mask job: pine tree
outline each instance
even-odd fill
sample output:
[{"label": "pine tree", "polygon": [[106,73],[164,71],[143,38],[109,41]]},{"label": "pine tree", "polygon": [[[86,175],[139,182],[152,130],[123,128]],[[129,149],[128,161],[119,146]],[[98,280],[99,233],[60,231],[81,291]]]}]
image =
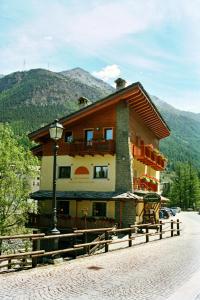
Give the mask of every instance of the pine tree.
[{"label": "pine tree", "polygon": [[170,195],[171,200],[171,204],[179,206],[184,209],[197,207],[200,203],[200,187],[198,175],[197,171],[192,167],[191,163],[177,163],[175,167],[175,174],[173,178]]}]

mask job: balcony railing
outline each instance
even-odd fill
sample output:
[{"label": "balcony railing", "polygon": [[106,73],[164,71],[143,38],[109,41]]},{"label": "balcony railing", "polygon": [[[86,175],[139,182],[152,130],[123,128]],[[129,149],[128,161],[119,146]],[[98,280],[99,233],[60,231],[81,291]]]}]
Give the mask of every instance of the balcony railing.
[{"label": "balcony railing", "polygon": [[[111,218],[103,217],[73,217],[59,214],[57,217],[57,227],[62,230],[66,229],[79,228],[77,229],[91,228],[89,229],[96,228],[113,227],[115,224],[115,220]],[[30,213],[27,225],[27,227],[34,228],[50,228],[51,226],[52,215],[50,214],[36,214]]]},{"label": "balcony railing", "polygon": [[154,182],[150,180],[148,181],[144,178],[134,178],[134,190],[142,190],[146,191],[157,192],[158,190],[158,183],[156,182]]},{"label": "balcony railing", "polygon": [[152,145],[143,145],[139,147],[140,146],[133,145],[133,156],[138,160],[147,165],[151,166],[154,170],[158,171],[162,171],[164,170],[166,166],[167,160],[158,150],[154,149]]},{"label": "balcony railing", "polygon": [[77,141],[70,143],[66,144],[65,147],[66,154],[71,155],[69,156],[82,155],[80,156],[89,155],[101,154],[100,155],[110,154],[114,155],[115,151],[115,141],[113,140],[102,140],[98,141],[96,140],[93,140],[89,141]]}]

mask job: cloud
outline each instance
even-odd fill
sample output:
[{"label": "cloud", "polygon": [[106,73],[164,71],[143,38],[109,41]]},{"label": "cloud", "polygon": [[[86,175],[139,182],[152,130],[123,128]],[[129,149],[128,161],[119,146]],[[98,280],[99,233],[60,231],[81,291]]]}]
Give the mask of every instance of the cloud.
[{"label": "cloud", "polygon": [[120,70],[119,66],[115,64],[111,65],[109,65],[103,68],[103,69],[99,71],[95,71],[91,74],[94,75],[96,77],[97,77],[105,81],[108,81],[112,79],[115,79],[120,76],[121,71]]},{"label": "cloud", "polygon": [[[162,70],[163,64],[157,58],[165,60],[168,57],[172,57],[174,62],[180,59],[180,55],[170,55],[167,50],[163,51],[162,40],[157,47],[150,44],[145,39],[145,33],[147,38],[150,36],[152,31],[157,32],[167,23],[175,24],[182,27],[185,32],[185,42],[182,48],[185,53],[185,58],[192,61],[199,57],[200,49],[200,42],[198,30],[196,30],[200,25],[200,18],[199,16],[200,0],[193,0],[191,3],[186,0],[170,0],[166,1],[154,0],[131,0],[117,1],[105,0],[99,1],[85,0],[84,3],[79,1],[69,1],[67,6],[64,1],[48,1],[48,10],[45,1],[35,0],[31,2],[34,17],[20,26],[7,33],[9,40],[0,50],[1,59],[0,66],[3,73],[7,70],[19,68],[21,62],[25,59],[30,67],[42,64],[48,57],[55,56],[61,49],[62,53],[66,49],[73,49],[82,56],[92,56],[107,61],[108,65],[113,62],[119,64],[126,63],[139,68],[153,70]],[[119,44],[126,45],[127,41],[132,40],[134,41],[135,37],[143,50],[141,53],[135,53],[134,42],[130,47],[128,44],[122,56],[118,48]],[[167,37],[167,33],[163,33],[163,38]],[[140,39],[140,34],[144,35]]]},{"label": "cloud", "polygon": [[53,37],[51,36],[44,36],[44,39],[50,41],[54,40],[53,39]]},{"label": "cloud", "polygon": [[[83,6],[79,1],[72,1],[70,5],[66,5],[62,2],[49,1],[47,10],[45,3],[37,0],[32,2],[34,17],[29,21],[7,33],[10,42],[0,49],[1,56],[15,69],[25,58],[30,64],[41,63],[47,56],[54,55],[61,49],[70,47],[75,49],[83,54],[100,56],[102,51],[116,42],[122,42],[125,37],[131,34],[135,34],[146,30],[152,26],[158,26],[163,17],[162,9],[158,9],[158,13],[155,14],[156,5],[162,8],[159,4],[159,0],[150,1],[142,0],[138,1],[126,0],[125,2],[117,1],[85,1]],[[144,7],[146,7],[145,12],[145,18],[143,18]],[[4,68],[7,64],[3,64]]]}]

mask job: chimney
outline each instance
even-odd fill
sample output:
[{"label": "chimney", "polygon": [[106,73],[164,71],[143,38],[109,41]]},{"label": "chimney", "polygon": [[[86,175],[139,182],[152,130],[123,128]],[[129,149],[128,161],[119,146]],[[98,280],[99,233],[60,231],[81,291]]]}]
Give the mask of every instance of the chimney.
[{"label": "chimney", "polygon": [[80,97],[78,100],[78,103],[79,109],[85,108],[86,107],[92,103],[90,100],[84,97]]},{"label": "chimney", "polygon": [[116,89],[117,91],[121,89],[125,88],[126,84],[126,81],[124,80],[125,79],[119,78],[115,80],[116,85]]}]

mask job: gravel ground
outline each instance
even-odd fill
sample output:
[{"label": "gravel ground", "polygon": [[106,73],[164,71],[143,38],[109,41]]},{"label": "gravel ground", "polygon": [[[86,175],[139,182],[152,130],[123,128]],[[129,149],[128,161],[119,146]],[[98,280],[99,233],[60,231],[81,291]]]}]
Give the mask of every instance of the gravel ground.
[{"label": "gravel ground", "polygon": [[25,271],[5,274],[0,275],[0,299],[37,299],[71,299],[89,300],[93,299],[97,300],[101,299],[116,299],[158,300],[156,299],[185,300],[200,299],[200,288],[197,284],[200,280],[200,216],[192,212],[182,213],[178,215],[183,222],[181,236],[154,241],[147,244],[136,245],[129,248],[123,249],[70,261],[59,265],[41,267]]}]

